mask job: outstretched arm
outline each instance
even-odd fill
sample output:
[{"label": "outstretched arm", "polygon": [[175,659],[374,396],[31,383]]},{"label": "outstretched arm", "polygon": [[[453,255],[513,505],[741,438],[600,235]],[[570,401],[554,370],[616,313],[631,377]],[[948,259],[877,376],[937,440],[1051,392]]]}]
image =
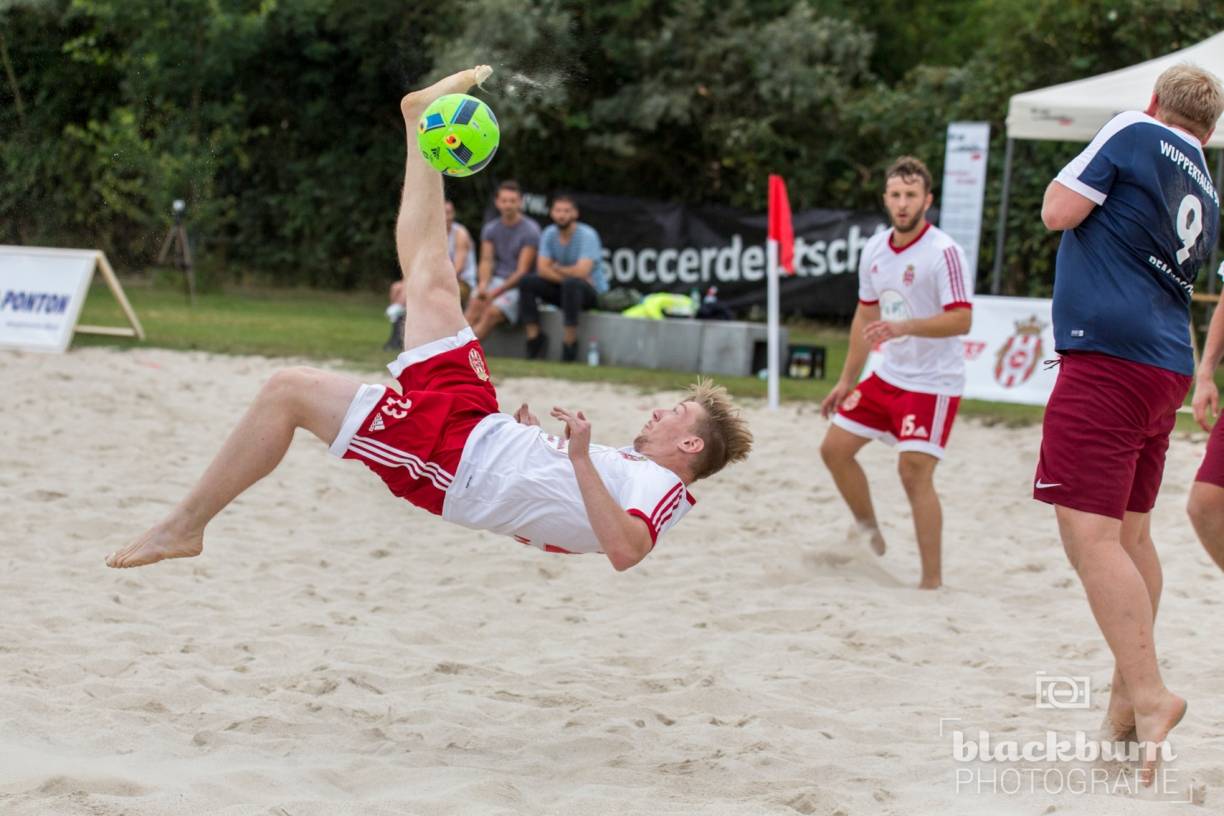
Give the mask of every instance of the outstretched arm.
[{"label": "outstretched arm", "polygon": [[1224,355],[1224,308],[1217,304],[1211,320],[1205,345],[1201,360],[1196,372],[1194,393],[1192,405],[1195,418],[1204,430],[1210,430],[1219,412],[1219,392],[1214,380],[1215,371]]},{"label": "outstretched arm", "polygon": [[569,440],[568,450],[589,520],[602,549],[616,570],[623,571],[635,566],[649,553],[653,545],[649,530],[644,521],[627,513],[615,500],[603,482],[589,455],[590,425],[581,411],[573,413],[555,406],[550,415],[566,423],[566,435]]}]

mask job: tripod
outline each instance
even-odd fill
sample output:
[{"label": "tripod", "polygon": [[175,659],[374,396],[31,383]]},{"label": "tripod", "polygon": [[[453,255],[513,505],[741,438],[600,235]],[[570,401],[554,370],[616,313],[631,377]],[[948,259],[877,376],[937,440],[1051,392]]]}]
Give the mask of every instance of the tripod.
[{"label": "tripod", "polygon": [[158,257],[158,263],[163,264],[171,250],[175,252],[174,265],[185,272],[188,299],[191,306],[195,306],[195,278],[190,246],[186,229],[183,223],[185,210],[185,202],[177,199],[173,203],[173,210],[174,222],[167,234]]}]

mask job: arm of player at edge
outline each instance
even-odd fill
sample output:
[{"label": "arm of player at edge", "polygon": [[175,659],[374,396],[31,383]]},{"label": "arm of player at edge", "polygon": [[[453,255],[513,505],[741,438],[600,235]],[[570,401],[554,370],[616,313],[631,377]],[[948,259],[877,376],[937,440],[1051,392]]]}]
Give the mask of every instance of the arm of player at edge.
[{"label": "arm of player at edge", "polygon": [[865,327],[880,320],[881,311],[878,303],[866,304],[860,301],[855,310],[850,329],[849,346],[840,378],[821,404],[821,414],[826,419],[835,412],[841,403],[852,390],[857,382],[871,350],[871,344],[864,335]]},{"label": "arm of player at edge", "polygon": [[590,523],[604,553],[617,571],[624,571],[638,564],[654,547],[648,527],[644,521],[627,513],[616,501],[603,482],[589,455],[590,425],[581,411],[573,413],[555,406],[550,414],[566,424],[566,435],[569,440],[568,451]]},{"label": "arm of player at edge", "polygon": [[1062,231],[1077,228],[1097,205],[1092,200],[1053,179],[1048,186],[1044,194],[1042,210],[1042,220],[1047,229],[1054,231]]},{"label": "arm of player at edge", "polygon": [[1209,327],[1207,337],[1201,359],[1195,374],[1195,382],[1192,406],[1195,418],[1202,428],[1209,431],[1214,423],[1219,413],[1219,391],[1214,379],[1215,371],[1224,355],[1224,309],[1217,303]]}]

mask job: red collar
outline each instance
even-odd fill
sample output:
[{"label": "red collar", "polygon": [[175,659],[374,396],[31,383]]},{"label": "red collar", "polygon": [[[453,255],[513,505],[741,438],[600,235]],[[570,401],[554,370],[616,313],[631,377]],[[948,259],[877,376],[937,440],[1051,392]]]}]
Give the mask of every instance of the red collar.
[{"label": "red collar", "polygon": [[897,248],[892,241],[895,234],[895,228],[890,234],[887,242],[889,247],[894,253],[899,254],[918,243],[925,235],[932,225],[928,221],[918,235],[910,242],[903,247]]}]

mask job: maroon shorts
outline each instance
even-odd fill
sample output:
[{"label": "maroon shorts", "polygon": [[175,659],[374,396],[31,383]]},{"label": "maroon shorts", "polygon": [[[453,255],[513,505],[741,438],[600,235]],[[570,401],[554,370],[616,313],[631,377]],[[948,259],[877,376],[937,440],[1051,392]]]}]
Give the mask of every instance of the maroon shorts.
[{"label": "maroon shorts", "polygon": [[1045,411],[1041,449],[1032,496],[1040,501],[1122,520],[1126,512],[1148,513],[1153,507],[1161,482],[1170,433],[1192,379],[1172,371],[1093,352],[1074,352],[1062,356],[1057,380]]},{"label": "maroon shorts", "polygon": [[1224,418],[1218,418],[1210,435],[1204,459],[1195,477],[1195,481],[1208,483],[1224,488]]},{"label": "maroon shorts", "polygon": [[329,449],[336,455],[361,461],[382,478],[393,494],[440,516],[447,490],[458,467],[469,434],[481,420],[500,409],[480,345],[469,327],[453,337],[443,338],[402,353],[388,368],[400,384],[400,392],[378,385],[363,385],[353,400],[342,423],[341,431]]}]

